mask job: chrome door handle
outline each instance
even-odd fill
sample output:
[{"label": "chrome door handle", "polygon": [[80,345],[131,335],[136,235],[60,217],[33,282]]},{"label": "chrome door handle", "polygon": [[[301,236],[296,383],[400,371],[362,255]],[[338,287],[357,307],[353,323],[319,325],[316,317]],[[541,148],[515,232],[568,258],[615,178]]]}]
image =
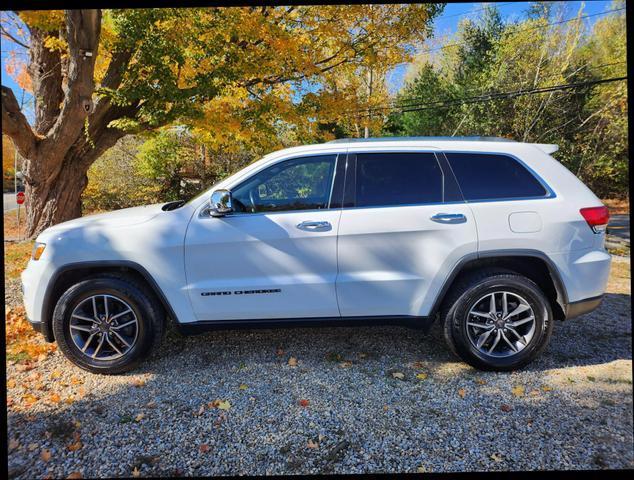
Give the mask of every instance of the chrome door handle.
[{"label": "chrome door handle", "polygon": [[330,223],[326,221],[304,221],[296,225],[297,229],[312,231],[320,231],[329,230],[332,228]]},{"label": "chrome door handle", "polygon": [[467,220],[464,214],[459,214],[439,213],[430,217],[431,220],[438,223],[452,224],[465,223]]}]

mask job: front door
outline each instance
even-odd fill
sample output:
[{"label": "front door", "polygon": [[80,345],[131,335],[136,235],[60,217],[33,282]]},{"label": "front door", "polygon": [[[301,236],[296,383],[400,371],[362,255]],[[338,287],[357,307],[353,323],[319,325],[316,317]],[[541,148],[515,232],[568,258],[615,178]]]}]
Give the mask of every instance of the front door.
[{"label": "front door", "polygon": [[185,241],[185,264],[189,294],[197,320],[217,320],[315,317],[339,317],[335,287],[337,268],[337,234],[341,212],[341,208],[331,208],[331,193],[336,167],[337,155],[318,155],[284,160],[264,169],[232,188],[234,212],[224,217],[214,218],[203,212],[195,214],[189,225]]}]

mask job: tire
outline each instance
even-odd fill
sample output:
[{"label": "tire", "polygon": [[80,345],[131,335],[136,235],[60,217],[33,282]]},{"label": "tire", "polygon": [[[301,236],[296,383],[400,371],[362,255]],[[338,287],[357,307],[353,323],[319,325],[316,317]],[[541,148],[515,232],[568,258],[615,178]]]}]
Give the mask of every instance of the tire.
[{"label": "tire", "polygon": [[[531,280],[510,270],[492,269],[483,269],[466,275],[454,286],[449,297],[445,300],[441,314],[445,339],[451,351],[466,363],[480,370],[510,371],[522,368],[528,364],[543,351],[549,342],[553,327],[553,316],[550,303],[538,286]],[[506,297],[507,313],[521,312],[504,320],[502,297]],[[495,312],[491,318],[481,315],[490,312]],[[491,310],[491,296],[496,307]],[[478,347],[479,342],[484,339],[484,344]]]},{"label": "tire", "polygon": [[[59,348],[70,361],[82,369],[95,373],[106,374],[118,374],[134,369],[160,342],[163,335],[165,315],[162,306],[151,292],[130,278],[111,275],[100,275],[82,281],[70,287],[59,299],[53,313],[52,324],[54,336]],[[103,312],[108,305],[111,321],[105,322],[105,318],[94,321],[95,317],[105,317],[105,314],[93,315],[95,304],[98,312]],[[80,348],[83,340],[86,350],[85,354]]]}]

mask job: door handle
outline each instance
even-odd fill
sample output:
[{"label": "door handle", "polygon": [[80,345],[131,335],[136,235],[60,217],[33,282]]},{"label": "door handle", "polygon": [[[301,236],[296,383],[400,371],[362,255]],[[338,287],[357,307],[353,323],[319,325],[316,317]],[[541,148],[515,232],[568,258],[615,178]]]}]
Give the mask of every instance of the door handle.
[{"label": "door handle", "polygon": [[438,223],[451,224],[465,223],[467,220],[464,214],[456,213],[458,214],[442,213],[438,213],[429,218],[433,221]]},{"label": "door handle", "polygon": [[310,231],[320,231],[329,230],[332,228],[330,223],[327,221],[304,221],[296,225],[298,229]]}]

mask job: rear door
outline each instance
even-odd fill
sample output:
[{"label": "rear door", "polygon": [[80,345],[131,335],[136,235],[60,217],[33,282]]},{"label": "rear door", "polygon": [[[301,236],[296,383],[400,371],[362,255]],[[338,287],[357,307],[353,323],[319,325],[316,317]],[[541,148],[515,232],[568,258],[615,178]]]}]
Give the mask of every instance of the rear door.
[{"label": "rear door", "polygon": [[341,316],[424,316],[428,314],[445,280],[456,263],[466,255],[475,254],[477,247],[476,227],[471,210],[463,201],[452,173],[447,166],[446,159],[432,150],[422,151],[402,147],[388,152],[370,149],[350,149],[346,173],[344,202],[338,235],[338,258],[337,295]]}]

